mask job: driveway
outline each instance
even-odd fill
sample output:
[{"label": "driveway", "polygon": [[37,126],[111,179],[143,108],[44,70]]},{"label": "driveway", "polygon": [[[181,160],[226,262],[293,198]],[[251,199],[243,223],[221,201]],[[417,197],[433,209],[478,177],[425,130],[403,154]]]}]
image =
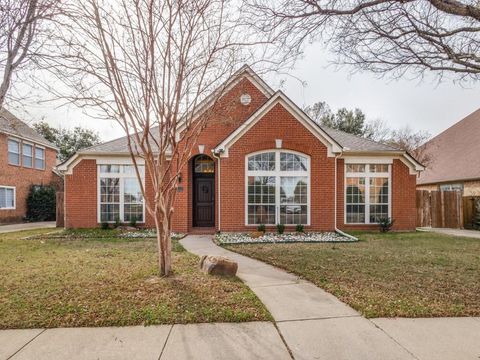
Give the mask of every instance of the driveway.
[{"label": "driveway", "polygon": [[480,318],[401,319],[367,319],[332,295],[310,283],[284,271],[264,263],[227,250],[214,244],[211,240],[211,236],[197,236],[191,235],[181,240],[182,245],[189,251],[199,255],[217,255],[226,256],[238,262],[239,267],[237,275],[252,289],[269,310],[274,318],[278,329],[295,359],[336,359],[340,360],[409,359],[433,360],[452,359],[478,359],[480,355]]},{"label": "driveway", "polygon": [[449,235],[453,236],[466,237],[475,238],[479,238],[480,240],[480,231],[472,230],[460,229],[438,228],[428,228],[424,227],[426,228],[418,228],[417,230],[421,231],[432,232]]},{"label": "driveway", "polygon": [[24,223],[16,224],[0,225],[0,233],[16,232],[17,231],[28,230],[46,228],[55,228],[56,226],[56,222],[52,221],[53,222],[38,222]]}]

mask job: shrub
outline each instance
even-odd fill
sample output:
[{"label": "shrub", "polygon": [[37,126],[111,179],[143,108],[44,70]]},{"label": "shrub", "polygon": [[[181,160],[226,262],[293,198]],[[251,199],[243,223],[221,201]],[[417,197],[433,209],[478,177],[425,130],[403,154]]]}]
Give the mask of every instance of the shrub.
[{"label": "shrub", "polygon": [[130,220],[129,225],[130,226],[136,228],[137,224],[137,220],[136,217],[134,217]]},{"label": "shrub", "polygon": [[283,224],[278,224],[276,225],[277,231],[278,234],[283,234],[285,229],[285,225]]},{"label": "shrub", "polygon": [[109,223],[107,222],[102,222],[101,224],[101,228],[102,230],[106,230],[109,229]]},{"label": "shrub", "polygon": [[27,212],[26,217],[28,221],[54,221],[56,217],[56,192],[53,186],[49,186],[37,185],[33,185],[30,189],[29,194],[27,198]]},{"label": "shrub", "polygon": [[379,219],[379,223],[380,231],[383,232],[387,232],[390,230],[394,223],[394,220],[388,217],[384,218]]},{"label": "shrub", "polygon": [[263,224],[259,224],[257,228],[257,231],[265,233],[266,229],[265,225]]},{"label": "shrub", "polygon": [[296,232],[301,233],[305,232],[304,231],[304,225],[302,224],[297,224],[296,227]]}]

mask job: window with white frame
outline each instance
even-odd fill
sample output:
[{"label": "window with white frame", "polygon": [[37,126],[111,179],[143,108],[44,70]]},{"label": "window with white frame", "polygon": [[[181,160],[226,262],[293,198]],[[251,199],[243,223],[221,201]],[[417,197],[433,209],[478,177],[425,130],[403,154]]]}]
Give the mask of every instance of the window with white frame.
[{"label": "window with white frame", "polygon": [[18,141],[14,139],[8,139],[8,160],[9,164],[14,165],[20,165],[20,141]]},{"label": "window with white frame", "polygon": [[[114,221],[127,222],[133,221],[140,222],[144,222],[144,201],[134,165],[125,165],[114,164],[110,165],[98,165],[99,181],[99,222],[116,222]],[[140,175],[144,180],[144,166],[140,164],[139,169]]]},{"label": "window with white frame", "polygon": [[15,197],[15,187],[4,186],[0,186],[0,210],[14,209],[16,208]]},{"label": "window with white frame", "polygon": [[22,163],[24,167],[29,167],[29,168],[33,167],[33,146],[32,144],[24,143],[22,145]]},{"label": "window with white frame", "polygon": [[390,165],[386,164],[345,164],[345,222],[349,224],[377,224],[381,218],[391,217],[390,212],[391,199],[390,192],[391,184]]},{"label": "window with white frame", "polygon": [[45,168],[45,149],[37,146],[35,148],[35,168],[40,170]]},{"label": "window with white frame", "polygon": [[246,172],[247,176],[246,183],[246,221],[247,225],[256,225],[261,224],[272,225],[280,223],[286,225],[309,224],[309,181],[310,173],[309,156],[284,150],[271,150],[247,156]]}]

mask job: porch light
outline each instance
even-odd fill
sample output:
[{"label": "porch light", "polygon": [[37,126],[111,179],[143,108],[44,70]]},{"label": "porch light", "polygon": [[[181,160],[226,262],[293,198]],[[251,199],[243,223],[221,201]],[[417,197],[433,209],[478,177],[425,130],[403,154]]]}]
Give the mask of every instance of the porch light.
[{"label": "porch light", "polygon": [[275,140],[276,146],[277,149],[281,149],[282,147],[282,139],[277,139]]},{"label": "porch light", "polygon": [[203,145],[198,145],[198,149],[200,154],[203,154],[205,149],[205,145],[201,144]]}]

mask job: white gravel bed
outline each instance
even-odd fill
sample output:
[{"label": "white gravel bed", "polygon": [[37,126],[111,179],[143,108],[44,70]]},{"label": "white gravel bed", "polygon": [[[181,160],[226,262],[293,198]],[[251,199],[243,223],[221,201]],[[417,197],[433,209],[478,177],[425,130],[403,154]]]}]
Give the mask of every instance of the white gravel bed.
[{"label": "white gravel bed", "polygon": [[[120,237],[129,238],[155,238],[156,236],[156,231],[152,229],[135,231],[124,232],[119,235]],[[180,233],[173,233],[172,231],[171,236],[174,239],[178,239],[184,237],[184,234]]]},{"label": "white gravel bed", "polygon": [[247,233],[237,233],[225,232],[216,235],[216,241],[221,244],[230,244],[253,243],[278,243],[301,242],[353,242],[358,241],[334,232],[318,232],[296,233],[286,233],[282,234],[272,233],[266,233],[259,237],[252,237]]}]

